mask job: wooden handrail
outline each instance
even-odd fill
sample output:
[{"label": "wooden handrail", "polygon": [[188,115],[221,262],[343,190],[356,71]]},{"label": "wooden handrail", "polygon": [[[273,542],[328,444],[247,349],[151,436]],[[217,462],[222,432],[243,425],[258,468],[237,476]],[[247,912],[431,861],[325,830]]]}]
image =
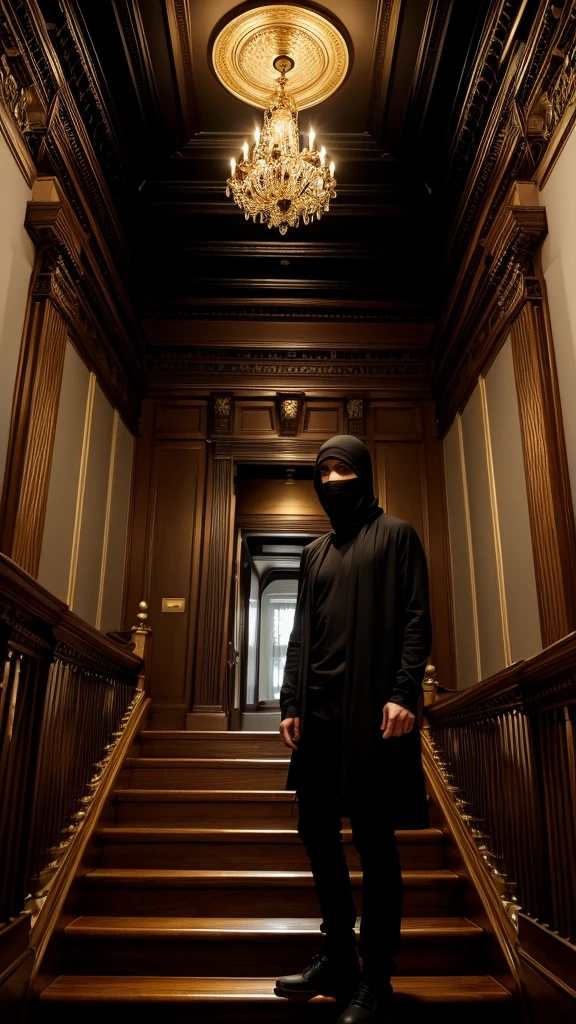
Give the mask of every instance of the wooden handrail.
[{"label": "wooden handrail", "polygon": [[431,723],[438,724],[450,717],[470,711],[488,713],[492,710],[496,712],[504,699],[517,699],[523,704],[537,704],[541,710],[566,704],[566,700],[576,703],[576,678],[569,678],[576,673],[576,632],[573,632],[529,659],[518,661],[497,673],[466,689],[442,696],[427,707],[427,715]]},{"label": "wooden handrail", "polygon": [[144,642],[149,631],[144,625],[145,613],[140,608],[139,623],[125,638],[106,636],[85,622],[11,560],[0,553],[0,707],[0,791],[3,795],[0,811],[0,848],[4,851],[0,876],[0,927],[22,912],[28,893],[42,891],[51,880],[69,843],[85,814],[115,736],[144,686],[144,658],[133,652],[136,645],[144,656]]},{"label": "wooden handrail", "polygon": [[576,734],[576,633],[572,633],[531,658],[516,663],[469,689],[441,697],[425,708],[431,742],[443,766],[451,789],[459,793],[459,803],[466,806],[466,817],[474,833],[485,840],[484,856],[494,871],[505,879],[507,891],[516,894],[523,911],[569,941],[576,942],[576,909],[573,898],[573,880],[576,874],[576,776],[574,766],[574,738]]}]

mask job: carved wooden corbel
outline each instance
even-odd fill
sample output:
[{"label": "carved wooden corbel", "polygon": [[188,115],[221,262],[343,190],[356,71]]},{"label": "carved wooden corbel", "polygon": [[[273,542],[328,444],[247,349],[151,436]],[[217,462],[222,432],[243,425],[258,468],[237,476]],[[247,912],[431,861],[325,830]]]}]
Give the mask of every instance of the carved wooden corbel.
[{"label": "carved wooden corbel", "polygon": [[234,409],[234,396],[232,392],[220,392],[218,393],[212,393],[210,397],[210,425],[211,435],[216,436],[231,436],[233,433]]},{"label": "carved wooden corbel", "polygon": [[295,437],[301,429],[301,425],[304,407],[305,393],[285,393],[277,392],[276,397],[276,403],[278,416],[279,432],[280,436]]},{"label": "carved wooden corbel", "polygon": [[46,119],[47,111],[37,86],[32,80],[15,39],[12,35],[5,20],[0,19],[0,129],[17,163],[29,186],[31,186],[36,174],[33,156],[38,136],[45,133],[47,125]]},{"label": "carved wooden corbel", "polygon": [[348,433],[360,436],[365,435],[365,413],[366,401],[363,397],[347,397],[345,404],[348,429]]}]

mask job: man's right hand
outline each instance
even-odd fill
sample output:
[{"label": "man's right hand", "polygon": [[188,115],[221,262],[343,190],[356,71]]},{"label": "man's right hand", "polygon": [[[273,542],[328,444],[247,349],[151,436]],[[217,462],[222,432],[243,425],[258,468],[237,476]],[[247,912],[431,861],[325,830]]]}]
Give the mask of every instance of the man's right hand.
[{"label": "man's right hand", "polygon": [[300,738],[300,717],[290,717],[283,720],[280,724],[280,733],[285,745],[293,750],[297,750],[297,744]]}]

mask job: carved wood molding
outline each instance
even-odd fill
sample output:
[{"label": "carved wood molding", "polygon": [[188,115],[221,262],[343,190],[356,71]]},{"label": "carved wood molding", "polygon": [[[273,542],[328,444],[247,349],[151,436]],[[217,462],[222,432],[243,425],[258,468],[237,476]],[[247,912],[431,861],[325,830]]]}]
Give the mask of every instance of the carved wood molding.
[{"label": "carved wood molding", "polygon": [[0,131],[4,137],[29,187],[31,187],[36,175],[36,167],[26,141],[27,136],[43,132],[46,127],[46,107],[31,80],[15,40],[7,24],[0,19]]},{"label": "carved wood molding", "polygon": [[402,6],[402,0],[378,0],[371,79],[372,83],[372,89],[369,105],[370,114],[369,132],[378,139],[382,131],[391,79],[391,74],[397,42]]},{"label": "carved wood molding", "polygon": [[432,366],[430,358],[419,349],[371,349],[341,350],[328,347],[321,349],[257,349],[243,348],[240,352],[234,347],[213,349],[179,346],[152,353],[147,359],[151,387],[157,389],[182,383],[189,376],[195,383],[213,385],[214,379],[225,381],[228,387],[243,386],[249,377],[257,378],[260,385],[291,387],[297,379],[299,386],[314,387],[321,380],[323,384],[337,382],[346,387],[346,382],[353,379],[357,388],[361,380],[363,387],[383,386],[392,391],[409,391],[415,394],[428,393]]},{"label": "carved wood molding", "polygon": [[192,48],[192,30],[188,0],[166,0],[166,10],[171,41],[174,55],[176,76],[183,123],[187,137],[191,138],[194,134],[194,86]]},{"label": "carved wood molding", "polygon": [[[117,188],[126,162],[112,130],[88,55],[83,50],[72,7],[64,0],[57,14],[62,20],[50,36],[36,0],[0,0],[0,126],[21,165],[15,148],[29,155],[24,161],[27,180],[31,183],[38,166],[51,166],[58,178],[62,203],[66,199],[79,227],[90,241],[83,249],[85,303],[96,307],[93,315],[101,333],[92,350],[104,347],[106,359],[98,361],[100,371],[107,360],[114,370],[105,376],[104,385],[121,376],[135,409],[143,389],[143,341],[140,324],[134,315],[127,289],[134,289],[132,265],[105,175],[109,170],[109,180]],[[123,415],[135,426],[137,416],[120,406]]]},{"label": "carved wood molding", "polygon": [[[515,48],[513,44],[520,0],[500,0],[486,25],[455,143],[446,168],[446,177],[453,194],[460,197],[443,271],[444,281],[456,277],[447,306],[449,312],[467,291],[481,256],[481,239],[497,216],[513,181],[520,178],[533,178],[542,187],[572,128],[576,95],[576,5],[570,0],[563,4],[541,3],[524,48]],[[480,141],[473,161],[474,140]],[[437,337],[443,336],[445,326],[441,323]]]},{"label": "carved wood molding", "polygon": [[450,425],[456,413],[463,408],[475,386],[478,375],[489,362],[524,302],[541,300],[541,286],[534,262],[534,256],[547,232],[545,209],[537,205],[537,193],[535,185],[529,182],[516,182],[480,246],[474,269],[459,302],[454,304],[441,328],[438,344],[438,361],[433,384],[433,388],[441,414],[440,426],[443,431]]}]

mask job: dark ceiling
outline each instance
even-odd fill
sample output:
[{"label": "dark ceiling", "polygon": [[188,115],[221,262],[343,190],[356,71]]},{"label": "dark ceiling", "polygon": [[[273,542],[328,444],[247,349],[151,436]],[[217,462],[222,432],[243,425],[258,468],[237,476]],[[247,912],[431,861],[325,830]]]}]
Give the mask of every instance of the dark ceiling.
[{"label": "dark ceiling", "polygon": [[[325,103],[301,114],[301,131],[313,125],[337,166],[338,196],[321,222],[289,231],[285,237],[246,220],[224,192],[229,161],[261,120],[258,111],[230,95],[211,70],[209,42],[216,23],[239,6],[229,0],[45,0],[41,4],[62,62],[66,66],[67,33],[72,32],[85,53],[112,131],[97,152],[125,230],[135,269],[133,292],[136,307],[144,319],[171,316],[202,318],[281,316],[283,308],[312,310],[324,318],[433,322],[451,279],[444,258],[453,216],[477,141],[462,131],[471,73],[484,24],[495,4],[490,0],[330,0],[318,9],[341,20],[353,41],[353,68],[341,88]],[[82,75],[75,83],[82,110]],[[77,71],[68,59],[71,80]],[[263,6],[262,0],[241,7]]]}]

